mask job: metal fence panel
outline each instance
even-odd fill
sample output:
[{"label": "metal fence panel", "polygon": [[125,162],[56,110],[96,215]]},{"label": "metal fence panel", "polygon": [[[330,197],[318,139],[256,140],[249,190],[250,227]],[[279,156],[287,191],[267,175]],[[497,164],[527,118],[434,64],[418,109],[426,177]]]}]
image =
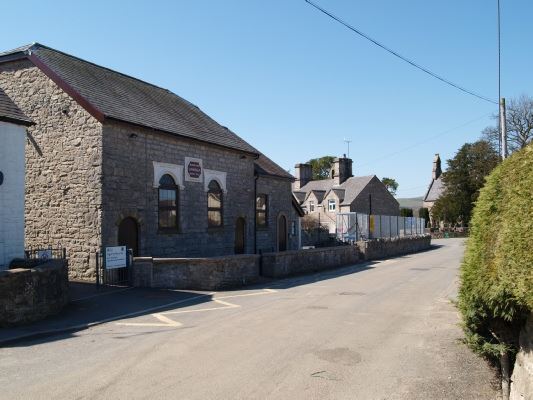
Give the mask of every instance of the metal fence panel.
[{"label": "metal fence panel", "polygon": [[348,213],[339,213],[336,218],[337,226],[337,238],[342,241],[346,242],[382,238],[389,238],[424,235],[425,218],[409,217],[374,215],[363,214],[361,213],[350,212]]}]

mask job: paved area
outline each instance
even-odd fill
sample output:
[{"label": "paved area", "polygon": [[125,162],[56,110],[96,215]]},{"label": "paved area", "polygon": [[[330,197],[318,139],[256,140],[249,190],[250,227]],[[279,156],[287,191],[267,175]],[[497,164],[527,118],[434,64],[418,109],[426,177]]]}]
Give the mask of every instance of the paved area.
[{"label": "paved area", "polygon": [[160,290],[103,286],[97,289],[94,284],[70,282],[71,302],[60,314],[31,324],[17,327],[0,329],[0,347],[9,346],[23,338],[45,337],[55,332],[74,332],[98,325],[121,318],[143,315],[160,310],[174,308],[182,304],[191,305],[210,301],[212,294],[205,292]]},{"label": "paved area", "polygon": [[85,330],[20,342],[0,349],[0,399],[15,399],[304,399],[496,399],[493,371],[459,342],[458,314],[449,300],[455,298],[458,266],[464,249],[462,239],[436,240],[438,248],[414,255],[279,281],[272,284],[228,292],[185,294],[204,297],[167,306],[132,317],[97,325]]}]

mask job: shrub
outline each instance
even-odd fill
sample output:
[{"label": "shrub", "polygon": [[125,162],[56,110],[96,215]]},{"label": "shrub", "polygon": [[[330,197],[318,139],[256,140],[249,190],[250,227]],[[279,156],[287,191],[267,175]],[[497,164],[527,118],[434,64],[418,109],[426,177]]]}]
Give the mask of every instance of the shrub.
[{"label": "shrub", "polygon": [[413,210],[410,208],[401,208],[400,211],[400,216],[405,217],[413,217]]},{"label": "shrub", "polygon": [[521,151],[514,154],[493,170],[486,180],[485,186],[481,190],[472,216],[470,234],[461,271],[461,280],[458,305],[463,317],[466,342],[477,352],[498,363],[501,355],[515,353],[517,349],[518,335],[527,315],[533,310],[533,148],[532,144]]}]

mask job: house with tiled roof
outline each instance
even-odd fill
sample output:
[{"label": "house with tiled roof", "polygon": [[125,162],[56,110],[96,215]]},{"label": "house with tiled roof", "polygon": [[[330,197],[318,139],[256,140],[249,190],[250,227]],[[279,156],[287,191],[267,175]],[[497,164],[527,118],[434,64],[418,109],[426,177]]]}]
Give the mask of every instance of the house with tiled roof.
[{"label": "house with tiled roof", "polygon": [[441,160],[439,154],[435,154],[433,162],[432,175],[432,179],[430,183],[427,191],[424,197],[423,206],[429,210],[430,220],[430,225],[435,227],[437,223],[434,219],[431,210],[435,203],[442,195],[444,191],[444,186],[442,178]]},{"label": "house with tiled roof", "polygon": [[0,270],[7,269],[12,259],[24,257],[24,196],[25,186],[24,182],[25,164],[25,153],[26,131],[27,127],[32,125],[32,121],[23,113],[0,87],[0,213]]},{"label": "house with tiled roof", "polygon": [[309,217],[320,222],[321,225],[328,226],[330,233],[334,233],[336,228],[336,217],[337,213],[354,212],[369,214],[398,216],[399,212],[399,203],[390,193],[382,182],[375,175],[363,176],[352,176],[352,160],[345,157],[334,159],[329,179],[312,180],[312,168],[310,164],[296,164],[295,169],[295,180],[293,184],[293,194]]},{"label": "house with tiled roof", "polygon": [[62,244],[67,250],[72,277],[93,277],[97,251],[107,246],[124,245],[132,249],[134,255],[158,257],[202,257],[294,249],[298,247],[297,227],[301,211],[291,192],[292,176],[234,132],[216,122],[195,105],[168,90],[40,44],[34,44],[0,53],[0,87],[18,108],[36,124],[28,128],[26,151],[26,245],[34,247]]}]

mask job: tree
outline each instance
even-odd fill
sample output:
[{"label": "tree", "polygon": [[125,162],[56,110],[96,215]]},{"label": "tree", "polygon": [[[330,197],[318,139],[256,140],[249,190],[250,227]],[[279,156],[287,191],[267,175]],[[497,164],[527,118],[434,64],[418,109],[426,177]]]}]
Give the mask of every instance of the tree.
[{"label": "tree", "polygon": [[418,214],[419,218],[424,218],[426,227],[430,226],[429,225],[430,218],[429,217],[429,212],[428,208],[422,207],[420,209],[419,207]]},{"label": "tree", "polygon": [[396,192],[398,188],[399,185],[398,184],[393,178],[383,177],[381,181],[385,185],[387,189],[391,194],[391,195],[396,196]]},{"label": "tree", "polygon": [[[510,154],[525,147],[533,138],[533,98],[522,94],[518,99],[512,99],[507,103],[506,110],[506,122],[508,150]],[[498,151],[500,135],[497,123],[496,126],[492,126],[485,128],[482,132],[482,138],[490,143],[495,150]],[[498,115],[494,115],[493,118],[498,121]]]},{"label": "tree", "polygon": [[499,162],[499,158],[497,153],[487,141],[480,140],[474,143],[467,143],[463,145],[452,159],[447,160],[448,166],[447,171],[442,174],[442,178],[444,186],[444,192],[435,203],[432,209],[432,214],[435,219],[453,223],[467,223],[470,219],[474,203],[477,199],[479,191],[484,184],[485,178]]},{"label": "tree", "polygon": [[405,217],[413,217],[413,210],[410,208],[401,208],[400,211],[400,216]]},{"label": "tree", "polygon": [[323,157],[311,159],[307,162],[312,165],[313,180],[321,180],[330,178],[330,173],[331,167],[335,158],[336,157],[330,156],[323,156]]}]

